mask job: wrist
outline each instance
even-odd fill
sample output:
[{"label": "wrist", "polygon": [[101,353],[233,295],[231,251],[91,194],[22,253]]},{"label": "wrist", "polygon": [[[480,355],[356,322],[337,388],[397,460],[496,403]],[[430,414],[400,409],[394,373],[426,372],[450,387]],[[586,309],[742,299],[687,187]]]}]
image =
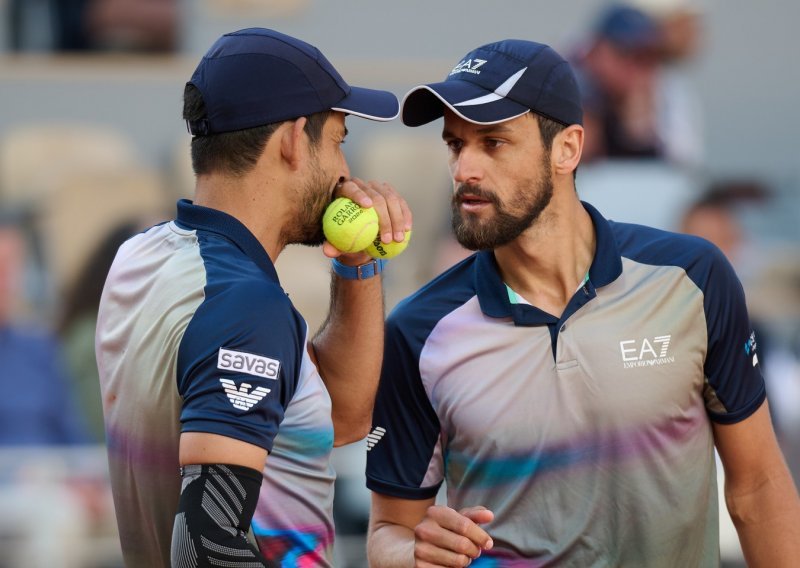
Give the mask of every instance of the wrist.
[{"label": "wrist", "polygon": [[365,280],[381,274],[388,263],[388,260],[370,258],[368,262],[355,265],[344,264],[335,257],[331,262],[333,272],[343,279],[354,280]]}]

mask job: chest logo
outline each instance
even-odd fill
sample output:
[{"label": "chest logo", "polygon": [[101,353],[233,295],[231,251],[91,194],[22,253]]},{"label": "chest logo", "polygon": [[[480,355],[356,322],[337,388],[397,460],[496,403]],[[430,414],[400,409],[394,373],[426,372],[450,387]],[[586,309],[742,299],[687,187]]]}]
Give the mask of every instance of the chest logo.
[{"label": "chest logo", "polygon": [[619,344],[622,360],[623,368],[633,368],[655,366],[673,363],[675,361],[675,357],[669,354],[671,335],[663,335],[652,338],[635,339],[620,341]]},{"label": "chest logo", "polygon": [[264,387],[258,387],[251,391],[252,386],[247,383],[243,383],[237,388],[233,380],[220,378],[220,381],[229,400],[234,407],[240,410],[249,410],[256,404],[261,401],[271,390]]},{"label": "chest logo", "polygon": [[280,369],[280,361],[262,356],[245,352],[236,351],[220,348],[218,355],[218,359],[217,368],[224,370],[247,374],[264,378],[276,380]]}]

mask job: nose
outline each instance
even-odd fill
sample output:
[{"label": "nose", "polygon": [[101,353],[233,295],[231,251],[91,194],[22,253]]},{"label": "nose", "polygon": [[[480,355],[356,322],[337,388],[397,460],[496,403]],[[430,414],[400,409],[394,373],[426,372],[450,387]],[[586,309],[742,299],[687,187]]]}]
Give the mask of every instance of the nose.
[{"label": "nose", "polygon": [[462,147],[458,154],[451,163],[451,174],[455,183],[478,183],[482,178],[482,169],[479,157],[477,152],[466,147]]}]

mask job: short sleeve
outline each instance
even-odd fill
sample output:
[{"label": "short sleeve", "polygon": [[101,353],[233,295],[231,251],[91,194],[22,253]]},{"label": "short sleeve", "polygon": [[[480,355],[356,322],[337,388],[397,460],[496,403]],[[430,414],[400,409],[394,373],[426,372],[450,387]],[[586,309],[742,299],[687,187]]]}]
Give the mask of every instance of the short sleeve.
[{"label": "short sleeve", "polygon": [[742,286],[729,262],[717,248],[713,246],[692,278],[701,285],[704,295],[704,307],[708,336],[707,353],[704,368],[707,383],[705,395],[707,409],[712,421],[725,424],[738,422],[745,419],[758,409],[766,398],[765,386],[759,361],[758,341],[749,319]]},{"label": "short sleeve", "polygon": [[440,427],[438,418],[429,400],[421,380],[418,361],[424,337],[415,337],[409,333],[403,333],[396,320],[390,318],[387,322],[384,361],[373,417],[373,429],[368,439],[367,470],[367,487],[375,492],[405,499],[427,499],[436,495],[443,479],[443,467],[440,443]]},{"label": "short sleeve", "polygon": [[177,375],[178,391],[183,400],[181,414],[182,432],[208,432],[237,439],[271,450],[273,441],[298,382],[298,376],[305,347],[305,324],[279,286],[266,282],[242,282],[210,294],[197,310],[187,328],[179,348]]}]

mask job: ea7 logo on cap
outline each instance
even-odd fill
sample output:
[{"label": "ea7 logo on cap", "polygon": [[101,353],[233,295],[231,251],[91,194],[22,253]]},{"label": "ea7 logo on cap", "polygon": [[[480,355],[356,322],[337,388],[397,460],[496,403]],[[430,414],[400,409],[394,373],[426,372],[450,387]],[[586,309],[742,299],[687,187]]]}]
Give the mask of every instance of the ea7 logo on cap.
[{"label": "ea7 logo on cap", "polygon": [[244,352],[229,350],[221,348],[218,354],[218,369],[247,374],[264,378],[276,380],[280,369],[280,361],[266,357]]},{"label": "ea7 logo on cap", "polygon": [[451,76],[455,74],[465,72],[475,74],[480,74],[479,68],[484,65],[488,61],[482,59],[475,58],[471,59],[463,60],[457,65],[456,65],[450,73]]}]

